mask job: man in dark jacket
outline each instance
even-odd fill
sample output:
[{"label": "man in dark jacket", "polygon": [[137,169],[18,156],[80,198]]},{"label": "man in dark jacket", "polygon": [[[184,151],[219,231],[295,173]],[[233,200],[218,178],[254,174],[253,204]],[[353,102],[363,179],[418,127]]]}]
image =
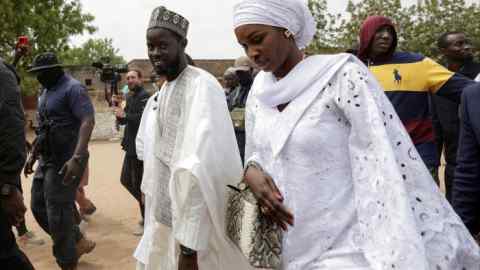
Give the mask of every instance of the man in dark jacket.
[{"label": "man in dark jacket", "polygon": [[472,234],[477,236],[477,242],[480,238],[478,236],[480,232],[480,116],[480,84],[475,84],[466,89],[463,94],[463,99],[460,111],[461,117],[461,127],[460,131],[458,155],[454,181],[453,183],[452,202],[454,208]]},{"label": "man in dark jacket", "polygon": [[[446,198],[451,202],[451,191],[456,163],[460,123],[458,115],[459,104],[437,95],[432,96],[432,106],[433,120],[438,156],[439,160],[444,149],[446,165],[444,178],[446,190]],[[456,72],[474,80],[480,72],[480,64],[473,61],[473,54],[470,43],[463,32],[448,32],[441,35],[437,41],[437,45],[446,62],[445,65],[451,72]]]},{"label": "man in dark jacket", "polygon": [[33,270],[33,266],[23,252],[17,246],[14,235],[12,231],[12,226],[21,224],[24,220],[24,215],[26,211],[21,190],[20,175],[26,159],[26,150],[24,126],[25,124],[23,109],[21,104],[20,93],[15,75],[5,64],[1,58],[0,61],[0,169],[0,265],[2,269]]},{"label": "man in dark jacket", "polygon": [[431,116],[430,93],[449,98],[459,104],[463,88],[473,83],[473,81],[461,75],[452,72],[427,57],[419,54],[407,52],[397,52],[397,33],[391,19],[381,16],[370,16],[362,25],[360,32],[360,47],[357,56],[366,64],[385,90],[387,95],[404,125],[422,159],[437,181],[436,171],[439,166]]},{"label": "man in dark jacket", "polygon": [[[149,94],[145,90],[142,85],[142,73],[138,70],[132,70],[127,73],[126,78],[130,92],[127,99],[125,110],[120,105],[115,109],[117,120],[120,125],[125,125],[125,130],[123,139],[121,144],[125,153],[121,176],[121,183],[137,201],[139,204],[142,217],[144,219],[144,205],[142,201],[141,185],[143,174],[143,162],[138,159],[136,152],[136,139],[143,111],[149,98]],[[142,235],[143,231],[143,227],[141,225],[138,229],[134,231],[134,235]]]},{"label": "man in dark jacket", "polygon": [[[18,235],[18,239],[20,243],[27,244],[38,245],[42,245],[46,242],[42,239],[37,237],[35,233],[27,228],[26,222],[25,220],[16,227]],[[4,63],[14,74],[17,80],[19,86],[21,82],[21,79],[17,73],[16,68],[19,62],[29,51],[29,45],[19,45],[15,50],[14,58],[12,64]],[[26,140],[27,150],[31,148],[31,144]]]}]

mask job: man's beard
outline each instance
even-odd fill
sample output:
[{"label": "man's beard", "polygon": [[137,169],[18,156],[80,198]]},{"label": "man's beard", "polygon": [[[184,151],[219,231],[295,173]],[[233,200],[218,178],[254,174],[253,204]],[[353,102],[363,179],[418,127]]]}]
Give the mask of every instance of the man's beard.
[{"label": "man's beard", "polygon": [[180,63],[180,53],[175,59],[175,61],[169,65],[165,67],[159,67],[154,65],[154,68],[157,75],[162,76],[168,77],[172,77],[178,74]]},{"label": "man's beard", "polygon": [[141,88],[141,86],[139,85],[133,85],[131,88],[129,85],[129,90],[135,92],[139,91]]}]

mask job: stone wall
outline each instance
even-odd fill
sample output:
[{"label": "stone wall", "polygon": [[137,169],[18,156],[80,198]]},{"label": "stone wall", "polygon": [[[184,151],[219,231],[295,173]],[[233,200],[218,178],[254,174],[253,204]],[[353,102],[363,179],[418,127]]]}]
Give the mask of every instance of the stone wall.
[{"label": "stone wall", "polygon": [[113,108],[109,107],[107,102],[106,102],[103,90],[101,91],[93,91],[89,92],[92,102],[95,108],[95,120],[96,122],[92,137],[93,140],[115,140],[121,137],[122,133],[115,130],[115,118]]},{"label": "stone wall", "polygon": [[96,112],[95,117],[96,124],[92,136],[92,140],[120,140],[123,135],[124,128],[121,126],[119,130],[116,129],[115,122],[115,116],[110,112],[106,111],[104,112]]},{"label": "stone wall", "polygon": [[66,66],[65,68],[66,72],[70,74],[79,81],[86,86],[89,91],[93,91],[97,90],[105,88],[104,87],[104,83],[100,81],[99,76],[98,69],[95,68],[91,66],[75,66],[71,65],[73,66]]}]

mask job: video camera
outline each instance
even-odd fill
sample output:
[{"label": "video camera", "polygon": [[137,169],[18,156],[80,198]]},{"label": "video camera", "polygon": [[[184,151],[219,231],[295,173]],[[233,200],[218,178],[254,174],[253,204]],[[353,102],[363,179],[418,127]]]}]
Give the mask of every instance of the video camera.
[{"label": "video camera", "polygon": [[127,73],[128,71],[128,65],[124,64],[120,64],[116,65],[111,64],[111,59],[108,57],[102,57],[99,62],[93,62],[92,66],[101,70],[100,77],[101,81],[106,83],[114,81],[119,81],[120,79],[120,74],[123,73]]},{"label": "video camera", "polygon": [[[118,84],[121,80],[121,73],[128,73],[128,65],[124,64],[116,65],[110,63],[111,59],[108,57],[102,57],[99,62],[95,62],[91,65],[100,70],[100,80],[105,83],[105,99],[110,106],[118,106],[117,102],[113,102],[112,97],[118,95]],[[108,90],[108,85],[111,87]]]}]

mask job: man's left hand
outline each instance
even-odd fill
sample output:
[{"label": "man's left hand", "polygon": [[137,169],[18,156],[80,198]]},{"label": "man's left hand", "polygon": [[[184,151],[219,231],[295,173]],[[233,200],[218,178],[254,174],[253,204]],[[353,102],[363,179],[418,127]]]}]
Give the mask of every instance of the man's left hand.
[{"label": "man's left hand", "polygon": [[76,181],[80,179],[83,173],[84,169],[85,166],[79,163],[80,162],[73,157],[71,159],[67,161],[59,172],[60,175],[64,175],[63,182],[64,185],[69,185]]},{"label": "man's left hand", "polygon": [[198,266],[197,255],[186,255],[180,254],[179,261],[179,266],[178,270],[198,270]]}]

